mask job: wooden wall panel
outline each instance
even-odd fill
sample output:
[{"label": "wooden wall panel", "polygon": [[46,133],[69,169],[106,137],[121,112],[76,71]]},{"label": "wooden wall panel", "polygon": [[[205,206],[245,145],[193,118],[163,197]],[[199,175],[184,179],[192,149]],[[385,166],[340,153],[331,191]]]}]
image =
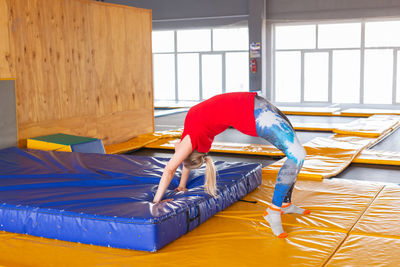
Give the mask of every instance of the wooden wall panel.
[{"label": "wooden wall panel", "polygon": [[[94,66],[96,82],[99,82],[98,86],[104,94],[96,96],[99,106],[98,115],[102,115],[125,110],[135,107],[139,107],[143,108],[153,104],[148,101],[152,99],[152,90],[146,90],[137,91],[133,90],[129,96],[124,97],[123,92],[126,87],[136,88],[152,88],[152,70],[150,66],[152,61],[151,46],[145,45],[151,42],[151,36],[143,33],[151,31],[151,24],[148,24],[145,18],[146,14],[135,14],[124,8],[119,8],[111,9],[107,6],[98,5],[92,9],[92,14],[91,18],[95,19],[102,18],[104,24],[100,24],[95,21],[91,23],[91,29],[96,39],[94,43]],[[121,41],[111,43],[106,40],[110,38]],[[109,76],[104,74],[109,72]]]},{"label": "wooden wall panel", "polygon": [[0,0],[0,7],[6,4],[8,8],[8,28],[11,33],[10,44],[15,65],[17,96],[17,110],[20,145],[27,137],[61,132],[102,138],[105,144],[121,142],[140,134],[154,131],[153,106],[151,36],[151,12],[147,10],[83,0]]},{"label": "wooden wall panel", "polygon": [[12,68],[11,51],[10,45],[8,21],[9,15],[9,11],[8,6],[4,0],[0,0],[0,79],[6,79],[15,77],[14,72]]},{"label": "wooden wall panel", "polygon": [[[73,134],[85,136],[94,136],[102,139],[105,144],[117,143],[113,140],[127,140],[127,136],[136,136],[140,134],[152,132],[154,131],[153,126],[148,124],[153,120],[153,112],[144,112],[140,109],[134,109],[136,110],[125,111],[100,117],[92,116],[82,116],[63,119],[61,124],[58,120],[48,121],[39,123],[27,123],[24,125],[25,129],[24,133],[19,133],[20,145],[25,145],[25,139],[34,136],[41,136],[44,132],[55,133],[60,133]],[[129,128],[129,133],[125,130]],[[27,132],[30,136],[26,135]]]}]

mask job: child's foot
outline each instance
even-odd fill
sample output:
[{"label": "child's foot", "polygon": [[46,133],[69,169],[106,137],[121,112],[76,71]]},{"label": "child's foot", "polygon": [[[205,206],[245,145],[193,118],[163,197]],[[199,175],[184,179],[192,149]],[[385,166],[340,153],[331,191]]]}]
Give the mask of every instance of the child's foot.
[{"label": "child's foot", "polygon": [[269,224],[273,232],[273,234],[280,238],[284,238],[287,237],[287,233],[283,231],[281,220],[281,209],[276,208],[269,206],[267,210],[266,210],[264,214],[264,218]]},{"label": "child's foot", "polygon": [[305,214],[310,214],[310,210],[305,209],[298,207],[291,203],[287,203],[282,205],[282,214],[287,214],[291,213],[300,214],[307,215]]}]

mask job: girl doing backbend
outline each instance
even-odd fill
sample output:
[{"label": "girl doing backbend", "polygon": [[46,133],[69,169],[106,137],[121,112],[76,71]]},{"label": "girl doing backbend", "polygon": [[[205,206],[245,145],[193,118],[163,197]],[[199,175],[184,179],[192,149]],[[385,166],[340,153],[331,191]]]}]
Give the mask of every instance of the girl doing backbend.
[{"label": "girl doing backbend", "polygon": [[306,154],[304,149],[297,139],[294,129],[285,115],[270,102],[254,93],[246,92],[236,92],[217,95],[192,107],[187,114],[184,125],[184,129],[180,143],[176,145],[174,154],[165,167],[161,180],[153,201],[155,203],[160,202],[172,179],[177,168],[183,163],[181,178],[177,191],[186,191],[186,185],[191,169],[199,168],[205,161],[206,168],[205,191],[209,194],[215,196],[216,192],[216,173],[212,159],[205,154],[210,150],[214,137],[231,126],[243,133],[252,136],[258,136],[265,139],[283,152],[287,158],[280,170],[277,177],[272,203],[265,212],[264,217],[269,223],[274,234],[279,237],[283,238],[287,236],[282,227],[281,214],[291,213],[308,214],[310,211],[297,207],[291,203],[292,191],[299,172],[302,167]]}]

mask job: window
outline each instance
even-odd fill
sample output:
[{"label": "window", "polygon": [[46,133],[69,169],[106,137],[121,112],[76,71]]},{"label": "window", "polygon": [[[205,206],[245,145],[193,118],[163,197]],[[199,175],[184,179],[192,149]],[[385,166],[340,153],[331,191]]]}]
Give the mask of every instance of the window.
[{"label": "window", "polygon": [[209,98],[217,94],[222,94],[222,54],[206,54],[202,56],[202,89],[203,87],[202,94],[202,98],[205,99]]},{"label": "window", "polygon": [[228,51],[243,50],[247,50],[248,44],[248,28],[234,28],[230,29],[213,29],[213,51]]},{"label": "window", "polygon": [[225,54],[225,62],[226,84],[226,92],[249,91],[249,73],[248,68],[249,56],[248,52],[229,52]]},{"label": "window", "polygon": [[400,46],[400,36],[399,32],[400,26],[400,21],[388,21],[384,22],[369,22],[365,23],[365,47],[385,47]]},{"label": "window", "polygon": [[327,52],[316,52],[312,53],[305,53],[304,66],[304,101],[319,101],[324,102],[328,100],[328,56],[329,56]]},{"label": "window", "polygon": [[315,41],[316,37],[315,33],[316,25],[303,25],[299,26],[277,26],[275,30],[276,34],[275,41],[276,39],[276,49],[311,49],[315,48]]},{"label": "window", "polygon": [[367,49],[365,52],[365,60],[364,91],[364,102],[368,104],[391,104],[392,100],[393,60],[393,54],[392,50],[386,50],[381,49],[377,50],[373,49]]},{"label": "window", "polygon": [[249,91],[249,67],[248,28],[220,28],[218,29],[204,29],[188,30],[166,31],[153,31],[154,95],[155,100],[174,100],[197,101],[205,99],[224,92],[245,91]]},{"label": "window", "polygon": [[344,23],[342,24],[326,24],[318,25],[318,48],[359,48],[361,44],[361,23]]},{"label": "window", "polygon": [[180,30],[182,31],[177,31],[177,51],[180,52],[188,52],[207,51],[211,51],[211,30]]},{"label": "window", "polygon": [[153,58],[154,63],[153,64],[154,72],[153,70],[154,78],[154,90],[155,90],[154,94],[158,96],[160,99],[169,100],[175,100],[175,63],[173,54],[156,54]]},{"label": "window", "polygon": [[332,103],[358,103],[360,98],[360,50],[339,50],[337,51],[333,51],[332,66]]},{"label": "window", "polygon": [[385,21],[321,23],[292,25],[274,25],[274,63],[273,67],[274,75],[273,91],[274,95],[273,101],[282,102],[302,103],[309,102],[334,103],[373,104],[400,104],[400,69],[399,65],[400,57],[400,20]]},{"label": "window", "polygon": [[199,100],[199,53],[187,53],[185,54],[179,54],[178,57],[178,93],[181,100]]},{"label": "window", "polygon": [[396,94],[396,102],[399,103],[400,103],[400,65],[399,67],[400,63],[400,51],[397,51],[397,72],[396,83],[397,87]]},{"label": "window", "polygon": [[174,52],[175,48],[174,33],[173,31],[161,31],[159,32],[152,32],[152,49],[153,53],[168,52]]},{"label": "window", "polygon": [[301,56],[300,52],[292,51],[294,52],[277,52],[276,55],[276,101],[283,102],[299,102],[301,97]]}]

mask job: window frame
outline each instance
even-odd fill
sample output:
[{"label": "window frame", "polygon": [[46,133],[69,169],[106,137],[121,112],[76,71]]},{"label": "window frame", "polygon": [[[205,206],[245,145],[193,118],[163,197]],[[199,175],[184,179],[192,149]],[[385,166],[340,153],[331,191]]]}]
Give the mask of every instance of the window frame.
[{"label": "window frame", "polygon": [[[400,82],[397,79],[397,71],[400,59],[397,56],[398,51],[400,51],[400,46],[366,47],[365,46],[365,26],[367,22],[386,21],[400,21],[400,18],[392,18],[388,19],[343,20],[327,21],[316,21],[289,23],[272,23],[272,45],[271,80],[271,97],[273,102],[285,105],[287,104],[296,105],[300,105],[305,104],[310,106],[315,105],[332,105],[370,107],[381,107],[396,106],[400,105],[400,99],[397,95],[400,91],[400,89],[397,90],[397,86]],[[386,50],[391,49],[393,52],[392,99],[391,104],[373,104],[365,103],[364,96],[365,81],[364,77],[365,71],[365,49],[382,49]],[[360,51],[359,99],[358,103],[334,103],[332,99],[333,69],[333,52],[342,50],[355,50]],[[301,91],[300,102],[277,102],[276,95],[277,95],[276,80],[276,52],[301,52],[300,89]],[[311,52],[329,52],[328,73],[328,101],[306,101],[304,98],[304,54]],[[319,25],[334,24],[339,24],[342,23],[361,23],[361,40],[360,47],[338,48],[318,48],[318,33]],[[276,49],[276,26],[299,26],[306,25],[316,25],[315,30],[315,49]],[[396,98],[399,98],[398,103]]]},{"label": "window frame", "polygon": [[[153,52],[152,55],[154,61],[154,55],[165,54],[174,54],[175,64],[175,102],[182,101],[200,101],[205,100],[203,96],[203,90],[202,79],[203,75],[202,70],[202,55],[222,55],[222,93],[226,93],[226,54],[229,53],[241,52],[245,52],[249,53],[249,47],[245,50],[214,50],[213,40],[214,38],[214,28],[206,28],[203,30],[210,30],[211,35],[210,42],[211,42],[210,47],[210,51],[198,51],[182,52],[178,52],[177,46],[178,42],[177,37],[179,29],[175,30],[168,30],[173,32],[174,36],[174,51],[166,52]],[[184,100],[179,98],[178,75],[178,55],[183,54],[191,54],[196,52],[199,56],[199,100]],[[154,99],[157,101],[164,101],[164,99]],[[244,27],[238,27],[241,28],[246,28]]]}]

